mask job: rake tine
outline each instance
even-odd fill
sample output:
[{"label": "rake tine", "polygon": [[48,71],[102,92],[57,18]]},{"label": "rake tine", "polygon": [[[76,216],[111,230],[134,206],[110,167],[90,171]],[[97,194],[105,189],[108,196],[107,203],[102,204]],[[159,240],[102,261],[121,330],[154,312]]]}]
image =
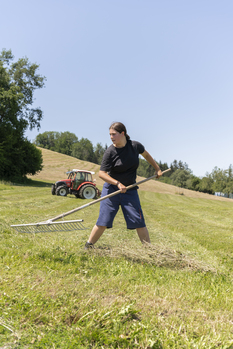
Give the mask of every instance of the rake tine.
[{"label": "rake tine", "polygon": [[83,224],[82,225],[83,220],[75,220],[71,221],[51,222],[44,222],[32,224],[11,225],[17,232],[22,233],[34,233],[53,232],[59,232],[77,230],[84,230],[86,229]]}]

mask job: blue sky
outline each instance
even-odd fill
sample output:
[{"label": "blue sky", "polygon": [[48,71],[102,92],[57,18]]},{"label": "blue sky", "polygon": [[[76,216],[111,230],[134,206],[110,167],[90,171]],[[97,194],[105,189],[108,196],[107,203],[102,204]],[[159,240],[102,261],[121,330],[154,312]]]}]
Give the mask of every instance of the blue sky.
[{"label": "blue sky", "polygon": [[39,73],[47,78],[46,87],[35,93],[35,106],[40,106],[44,113],[40,131],[27,131],[26,136],[33,141],[37,134],[47,131],[72,132],[79,138],[88,138],[95,146],[97,142],[110,145],[108,126],[114,121],[120,121],[125,124],[131,139],[140,141],[156,160],[169,163],[176,159],[187,163],[195,175],[203,176],[217,166],[226,170],[233,163],[232,154],[233,106],[233,47],[232,43],[233,25],[233,2],[229,0],[224,1],[208,0],[185,1],[179,0],[89,0],[85,1],[73,0],[39,0],[13,0],[1,3],[0,39],[1,48],[11,49],[16,59],[26,56],[31,62],[40,64]]}]

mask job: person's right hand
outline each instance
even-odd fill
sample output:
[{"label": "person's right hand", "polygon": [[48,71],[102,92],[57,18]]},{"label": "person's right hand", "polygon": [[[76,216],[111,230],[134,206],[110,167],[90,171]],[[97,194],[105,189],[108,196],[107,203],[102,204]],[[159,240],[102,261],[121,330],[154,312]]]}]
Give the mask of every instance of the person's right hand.
[{"label": "person's right hand", "polygon": [[156,178],[158,178],[159,179],[162,175],[162,171],[160,170],[154,174],[157,174]]}]

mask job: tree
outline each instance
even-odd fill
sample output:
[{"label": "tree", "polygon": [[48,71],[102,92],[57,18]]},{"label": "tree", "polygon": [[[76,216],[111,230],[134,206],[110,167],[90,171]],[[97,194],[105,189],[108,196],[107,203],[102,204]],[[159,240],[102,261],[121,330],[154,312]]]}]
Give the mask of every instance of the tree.
[{"label": "tree", "polygon": [[[169,168],[167,163],[163,163],[160,161],[159,160],[158,164],[162,172],[163,171],[164,171],[168,169]],[[162,176],[166,177],[169,177],[170,176],[170,172],[171,171],[167,172]]]},{"label": "tree", "polygon": [[57,138],[55,145],[55,148],[57,152],[68,155],[70,156],[72,153],[72,145],[78,142],[78,137],[73,133],[67,131],[65,132],[61,132]]},{"label": "tree", "polygon": [[226,170],[227,177],[227,181],[226,186],[224,191],[227,195],[229,198],[233,193],[233,168],[231,164],[228,169],[229,170]]},{"label": "tree", "polygon": [[29,173],[35,173],[42,169],[42,158],[40,150],[30,143],[24,136],[26,129],[40,128],[40,122],[42,118],[42,112],[40,108],[33,108],[33,98],[35,90],[44,87],[45,77],[38,75],[37,71],[39,66],[36,64],[31,64],[27,58],[20,59],[16,62],[12,62],[14,58],[11,51],[3,50],[0,55],[0,179],[13,179],[22,177]]},{"label": "tree", "polygon": [[61,133],[53,131],[48,131],[50,132],[45,132],[41,134],[37,135],[34,143],[38,146],[47,149],[58,152],[63,154],[70,155],[72,154],[72,148],[73,144],[78,142],[78,137],[73,133],[67,131],[65,132],[61,132]]},{"label": "tree", "polygon": [[213,191],[216,192],[226,193],[229,198],[229,195],[233,193],[233,169],[231,164],[227,170],[223,170],[217,167],[214,168],[211,173],[211,177],[213,180]]},{"label": "tree", "polygon": [[36,146],[40,147],[54,151],[57,151],[56,144],[60,134],[58,133],[60,132],[48,131],[50,132],[45,132],[36,136],[35,142],[34,142]]},{"label": "tree", "polygon": [[188,187],[188,183],[187,182],[191,177],[191,175],[189,171],[182,169],[177,169],[171,176],[172,184],[179,187],[183,188],[187,188]]},{"label": "tree", "polygon": [[201,182],[201,179],[200,178],[193,175],[190,175],[192,176],[188,179],[186,185],[187,183],[187,188],[191,190],[199,191],[199,186]]},{"label": "tree", "polygon": [[201,192],[210,194],[214,194],[213,188],[213,184],[214,182],[210,175],[207,172],[206,176],[201,179],[201,181],[198,186],[198,190]]},{"label": "tree", "polygon": [[95,163],[100,165],[101,164],[104,153],[107,148],[107,145],[105,145],[105,148],[103,148],[101,143],[97,143],[95,147],[94,148],[94,160],[93,160]]},{"label": "tree", "polygon": [[94,151],[92,143],[86,138],[81,138],[78,142],[73,144],[72,149],[72,156],[82,160],[93,162],[94,158]]},{"label": "tree", "polygon": [[99,142],[94,148],[91,142],[87,139],[83,138],[79,141],[77,136],[73,133],[67,131],[59,133],[60,132],[51,131],[49,132],[45,132],[41,134],[37,135],[34,143],[39,147],[45,148],[54,151],[79,158],[79,159],[93,162],[97,164],[101,164],[102,158],[104,153],[107,148],[106,144],[104,148]]},{"label": "tree", "polygon": [[229,180],[231,181],[228,181],[224,190],[224,193],[228,194],[227,195],[227,197],[230,197],[230,194],[233,194],[233,180]]},{"label": "tree", "polygon": [[216,166],[212,171],[210,175],[213,181],[213,185],[212,188],[214,192],[223,192],[224,194],[226,186],[227,182],[227,176],[228,178],[226,171],[221,169]]},{"label": "tree", "polygon": [[144,177],[148,177],[146,178],[153,176],[155,174],[155,170],[152,165],[151,165],[144,159],[139,158],[139,166],[137,172],[138,175]]}]

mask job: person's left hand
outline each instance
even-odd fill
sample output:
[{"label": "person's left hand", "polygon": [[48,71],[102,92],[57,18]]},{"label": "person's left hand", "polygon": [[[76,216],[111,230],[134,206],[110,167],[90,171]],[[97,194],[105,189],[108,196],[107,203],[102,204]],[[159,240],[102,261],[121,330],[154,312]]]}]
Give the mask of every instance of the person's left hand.
[{"label": "person's left hand", "polygon": [[121,193],[125,193],[126,192],[126,188],[121,182],[120,184],[119,182],[118,187],[121,191]]}]

